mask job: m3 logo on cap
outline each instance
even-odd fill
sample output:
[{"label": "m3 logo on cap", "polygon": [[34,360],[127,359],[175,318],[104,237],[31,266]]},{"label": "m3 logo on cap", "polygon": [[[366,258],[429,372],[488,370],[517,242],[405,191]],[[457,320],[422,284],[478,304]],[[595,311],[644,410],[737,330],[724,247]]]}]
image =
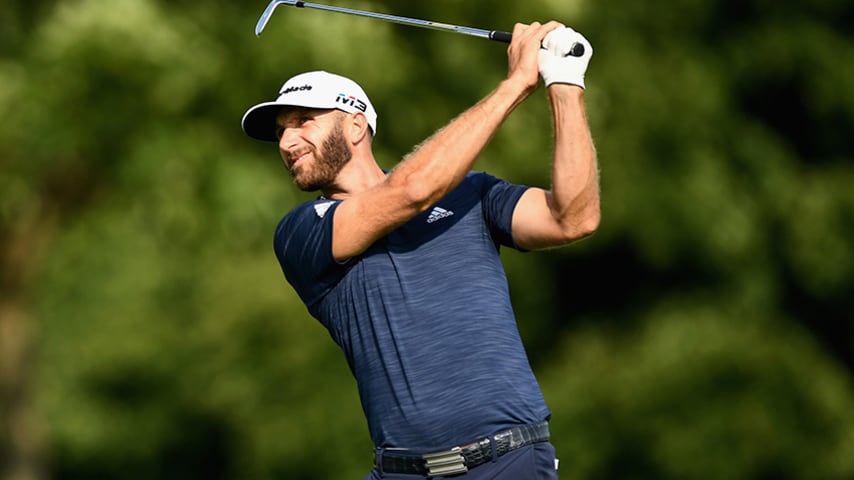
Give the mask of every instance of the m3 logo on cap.
[{"label": "m3 logo on cap", "polygon": [[343,103],[347,105],[355,107],[364,113],[367,109],[367,104],[364,102],[351,95],[349,96],[343,93],[339,93],[335,101],[337,103]]}]

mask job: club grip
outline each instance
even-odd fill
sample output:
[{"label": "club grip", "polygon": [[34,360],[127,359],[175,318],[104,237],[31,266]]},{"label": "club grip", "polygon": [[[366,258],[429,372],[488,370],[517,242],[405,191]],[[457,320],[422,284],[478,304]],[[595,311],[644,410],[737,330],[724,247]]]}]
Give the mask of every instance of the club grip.
[{"label": "club grip", "polygon": [[[489,39],[506,43],[510,43],[512,40],[512,33],[503,31],[489,31]],[[571,48],[570,52],[565,56],[571,56],[580,57],[584,55],[585,50],[584,46],[580,43],[575,42]]]},{"label": "club grip", "polygon": [[506,43],[510,43],[512,39],[512,33],[503,31],[493,31],[495,30],[489,32],[489,37],[491,40],[498,41]]}]

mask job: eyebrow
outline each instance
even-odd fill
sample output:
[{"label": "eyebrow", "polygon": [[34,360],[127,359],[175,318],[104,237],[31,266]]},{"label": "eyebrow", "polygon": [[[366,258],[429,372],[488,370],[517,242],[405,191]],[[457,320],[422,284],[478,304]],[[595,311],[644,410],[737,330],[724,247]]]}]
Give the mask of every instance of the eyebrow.
[{"label": "eyebrow", "polygon": [[303,107],[283,107],[276,116],[276,125],[282,126],[284,120],[290,117],[301,114],[306,111],[310,111],[310,109]]},{"label": "eyebrow", "polygon": [[316,112],[318,114],[335,111],[335,109],[316,108],[304,107],[286,107],[276,116],[276,124],[279,126],[283,126],[283,120],[284,120],[308,113]]}]

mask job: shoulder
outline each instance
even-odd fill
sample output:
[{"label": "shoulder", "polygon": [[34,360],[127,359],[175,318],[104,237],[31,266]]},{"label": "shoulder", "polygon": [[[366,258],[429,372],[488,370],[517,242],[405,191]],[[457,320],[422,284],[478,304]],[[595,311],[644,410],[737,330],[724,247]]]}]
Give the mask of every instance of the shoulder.
[{"label": "shoulder", "polygon": [[467,175],[461,185],[466,185],[470,188],[475,188],[487,191],[495,187],[504,188],[521,188],[523,189],[530,188],[526,185],[514,183],[484,171],[470,171]]},{"label": "shoulder", "polygon": [[455,194],[473,195],[481,198],[487,195],[491,189],[495,186],[505,182],[499,178],[485,172],[479,171],[470,171],[463,180],[454,190]]},{"label": "shoulder", "polygon": [[279,229],[284,225],[306,222],[319,222],[326,218],[334,209],[340,201],[328,199],[322,197],[317,199],[301,203],[288,212],[281,220],[279,224]]},{"label": "shoulder", "polygon": [[502,180],[490,174],[482,171],[470,171],[467,175],[463,183],[471,186],[488,187]]},{"label": "shoulder", "polygon": [[331,218],[335,209],[340,201],[332,200],[321,197],[315,200],[308,201],[300,204],[295,207],[280,220],[277,226],[274,237],[277,243],[278,243],[289,237],[320,228],[328,227],[331,228]]},{"label": "shoulder", "polygon": [[286,278],[296,291],[306,305],[312,305],[337,281],[343,270],[334,268],[337,264],[332,255],[332,218],[335,209],[341,202],[322,198],[300,204],[283,217],[277,226],[273,244],[276,256]]},{"label": "shoulder", "polygon": [[508,202],[514,204],[524,192],[530,188],[526,185],[513,183],[488,173],[480,171],[471,171],[461,185],[466,187],[469,191],[477,191],[484,200],[490,202],[498,201],[502,203]]}]

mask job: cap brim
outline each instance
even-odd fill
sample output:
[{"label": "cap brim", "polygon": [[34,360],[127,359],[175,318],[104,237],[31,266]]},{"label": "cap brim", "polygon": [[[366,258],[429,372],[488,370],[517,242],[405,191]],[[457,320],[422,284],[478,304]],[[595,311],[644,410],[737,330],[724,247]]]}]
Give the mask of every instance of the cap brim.
[{"label": "cap brim", "polygon": [[245,113],[242,120],[242,128],[247,135],[258,140],[270,142],[278,142],[275,134],[276,124],[276,119],[281,109],[286,106],[275,102],[266,102],[254,106]]}]

